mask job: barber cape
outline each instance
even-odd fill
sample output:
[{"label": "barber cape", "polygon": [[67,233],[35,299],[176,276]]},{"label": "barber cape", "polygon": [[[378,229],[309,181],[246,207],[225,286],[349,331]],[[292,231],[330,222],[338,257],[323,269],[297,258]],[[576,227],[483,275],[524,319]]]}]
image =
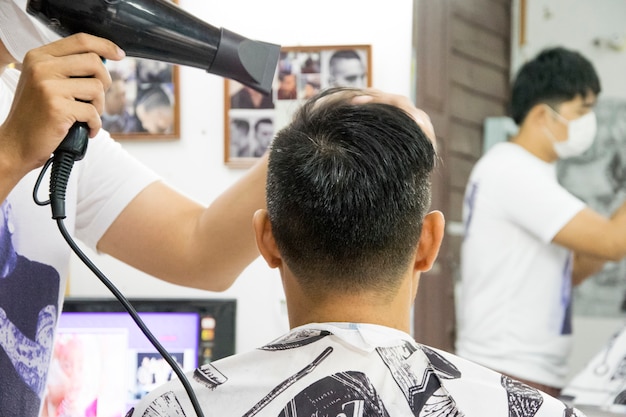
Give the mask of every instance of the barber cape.
[{"label": "barber cape", "polygon": [[621,330],[617,332],[610,338],[602,349],[594,355],[584,368],[580,371],[562,391],[563,398],[581,408],[595,411],[601,410],[618,415],[626,415],[626,325]]},{"label": "barber cape", "polygon": [[[451,354],[416,343],[409,335],[397,330],[375,325],[343,323],[307,324],[294,329],[284,336],[254,351],[236,355],[205,365],[187,375],[205,416],[418,416],[473,416],[480,417],[499,416],[537,417],[546,416],[583,416],[580,411],[568,407],[560,401],[526,385]],[[127,416],[154,417],[179,416],[196,416],[192,404],[180,381],[171,381],[148,394]]]}]

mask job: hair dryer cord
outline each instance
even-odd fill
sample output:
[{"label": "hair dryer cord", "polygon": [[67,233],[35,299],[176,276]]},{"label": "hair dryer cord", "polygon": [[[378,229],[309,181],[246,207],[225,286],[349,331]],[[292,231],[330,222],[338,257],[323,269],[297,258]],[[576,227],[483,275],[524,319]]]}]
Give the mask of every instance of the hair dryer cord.
[{"label": "hair dryer cord", "polygon": [[198,417],[204,417],[200,405],[188,379],[178,364],[152,333],[141,319],[132,305],[113,283],[97,268],[75,243],[65,227],[63,219],[59,218],[57,224],[61,233],[70,247],[81,260],[100,280],[111,292],[123,306],[140,329],[173,370],[182,384],[188,396]]},{"label": "hair dryer cord", "polygon": [[[88,127],[86,123],[77,122],[72,127],[51,158],[46,162],[37,179],[33,193],[34,202],[41,206],[51,204],[52,218],[56,220],[61,233],[70,247],[83,262],[113,294],[124,307],[143,333],[171,367],[181,382],[189,398],[198,417],[205,417],[196,396],[186,376],[178,364],[150,331],[131,304],[124,296],[90,260],[75,243],[62,222],[65,217],[65,198],[69,177],[75,161],[81,160],[85,156],[88,140]],[[44,175],[52,164],[50,182],[50,199],[46,201],[40,201],[36,195]]]}]

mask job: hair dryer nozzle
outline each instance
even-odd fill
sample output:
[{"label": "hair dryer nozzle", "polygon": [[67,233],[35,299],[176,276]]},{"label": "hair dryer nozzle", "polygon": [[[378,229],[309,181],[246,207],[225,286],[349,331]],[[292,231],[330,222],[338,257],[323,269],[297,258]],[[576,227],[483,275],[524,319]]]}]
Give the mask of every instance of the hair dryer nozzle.
[{"label": "hair dryer nozzle", "polygon": [[233,79],[267,94],[271,91],[271,87],[280,51],[280,46],[258,41],[254,41],[222,28],[221,33],[221,40],[214,61],[208,72]]}]

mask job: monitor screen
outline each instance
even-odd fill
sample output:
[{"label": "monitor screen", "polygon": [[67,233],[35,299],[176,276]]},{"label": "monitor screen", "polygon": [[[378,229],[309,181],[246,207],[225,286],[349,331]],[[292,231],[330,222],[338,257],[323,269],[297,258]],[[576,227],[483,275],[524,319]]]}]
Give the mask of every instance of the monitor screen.
[{"label": "monitor screen", "polygon": [[[43,406],[42,417],[64,415],[100,417],[121,417],[140,399],[153,388],[176,377],[170,366],[162,357],[120,303],[114,299],[71,299],[66,299],[59,321],[46,395]],[[149,330],[180,366],[183,371],[190,371],[199,366],[235,353],[235,332],[236,300],[227,299],[131,299],[130,301]]]}]

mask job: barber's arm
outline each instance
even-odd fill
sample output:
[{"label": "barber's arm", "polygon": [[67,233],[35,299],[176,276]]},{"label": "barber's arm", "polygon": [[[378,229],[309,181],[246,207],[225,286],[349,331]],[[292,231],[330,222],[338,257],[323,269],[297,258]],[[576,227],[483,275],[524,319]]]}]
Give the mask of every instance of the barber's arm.
[{"label": "barber's arm", "polygon": [[265,184],[267,169],[267,154],[237,182],[222,194],[209,207],[204,207],[182,195],[161,182],[151,184],[132,200],[110,227],[98,243],[98,249],[156,277],[176,284],[214,291],[222,291],[228,288],[245,268],[258,256],[252,225],[253,214],[257,209],[265,208]]},{"label": "barber's arm", "polygon": [[613,214],[609,219],[587,207],[581,211],[557,233],[552,242],[573,250],[575,254],[574,263],[574,271],[573,282],[577,284],[600,269],[605,261],[618,261],[626,256],[626,203],[623,203]]},{"label": "barber's arm", "polygon": [[606,262],[606,260],[592,256],[582,254],[578,253],[574,253],[573,259],[572,278],[572,285],[576,286],[582,283],[586,279],[600,271]]}]

